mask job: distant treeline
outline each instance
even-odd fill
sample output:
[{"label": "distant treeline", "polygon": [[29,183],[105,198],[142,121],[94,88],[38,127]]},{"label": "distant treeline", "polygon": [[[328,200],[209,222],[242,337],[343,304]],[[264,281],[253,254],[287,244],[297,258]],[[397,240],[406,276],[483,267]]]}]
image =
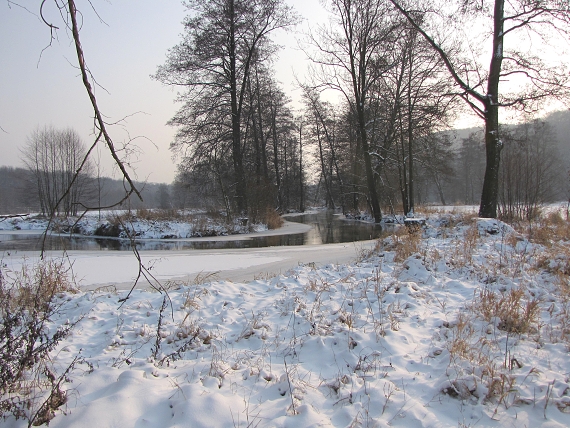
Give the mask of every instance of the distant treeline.
[{"label": "distant treeline", "polygon": [[[0,171],[0,214],[10,214],[40,212],[41,208],[37,190],[34,185],[33,174],[29,170],[22,168],[1,166]],[[121,200],[125,195],[123,181],[106,177],[87,177],[80,201],[86,206],[93,208],[110,206]],[[134,197],[120,205],[116,209],[124,209],[129,208],[135,209],[143,207],[148,208],[168,208],[172,206],[171,195],[171,186],[167,184],[151,183],[137,183],[138,188],[142,190],[143,202]],[[82,212],[82,207],[78,207],[78,212]]]}]

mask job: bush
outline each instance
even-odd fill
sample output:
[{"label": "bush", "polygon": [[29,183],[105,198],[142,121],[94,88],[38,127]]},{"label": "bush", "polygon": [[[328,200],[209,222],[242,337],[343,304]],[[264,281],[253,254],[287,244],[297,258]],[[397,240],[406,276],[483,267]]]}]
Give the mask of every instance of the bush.
[{"label": "bush", "polygon": [[59,305],[55,303],[57,294],[75,290],[68,278],[66,269],[63,262],[47,261],[38,264],[31,268],[26,265],[18,272],[8,272],[0,270],[0,318],[2,322],[0,329],[0,415],[4,420],[11,415],[16,419],[25,418],[31,426],[48,422],[53,418],[55,410],[66,402],[66,394],[62,386],[73,367],[79,361],[77,357],[64,373],[58,375],[50,362],[49,354],[69,333],[76,323],[69,323],[52,331],[50,329],[51,319],[58,311]]},{"label": "bush", "polygon": [[260,220],[267,225],[268,229],[276,229],[280,228],[283,224],[283,220],[279,214],[278,215],[277,211],[271,208],[267,208],[265,212],[264,218]]},{"label": "bush", "polygon": [[152,209],[140,208],[136,210],[135,217],[141,220],[154,221],[170,221],[175,220],[184,219],[185,216],[179,211],[175,209]]}]

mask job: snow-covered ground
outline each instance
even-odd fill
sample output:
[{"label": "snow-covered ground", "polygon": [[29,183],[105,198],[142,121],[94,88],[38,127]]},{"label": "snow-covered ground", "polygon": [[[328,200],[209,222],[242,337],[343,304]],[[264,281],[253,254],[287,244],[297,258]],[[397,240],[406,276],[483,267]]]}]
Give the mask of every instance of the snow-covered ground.
[{"label": "snow-covered ground", "polygon": [[[67,400],[50,423],[50,427],[380,427],[387,426],[420,427],[475,426],[570,427],[570,301],[568,241],[545,246],[532,243],[503,223],[491,220],[458,221],[459,215],[432,215],[421,237],[404,233],[360,246],[322,246],[320,253],[299,246],[296,259],[274,249],[187,256],[170,252],[150,266],[169,293],[136,290],[122,306],[118,301],[128,293],[107,285],[129,281],[127,259],[112,255],[96,268],[94,258],[70,255],[77,276],[83,276],[83,286],[100,289],[58,296],[62,308],[52,327],[81,318],[76,327],[52,354],[54,366],[62,372],[78,354],[90,364],[78,365],[67,384]],[[239,265],[262,272],[255,280],[229,282],[224,275],[208,276],[206,272],[239,270]],[[285,262],[296,267],[273,276],[272,264]],[[7,256],[4,269],[19,269],[18,260]],[[25,422],[8,419],[4,426],[26,426]]]}]

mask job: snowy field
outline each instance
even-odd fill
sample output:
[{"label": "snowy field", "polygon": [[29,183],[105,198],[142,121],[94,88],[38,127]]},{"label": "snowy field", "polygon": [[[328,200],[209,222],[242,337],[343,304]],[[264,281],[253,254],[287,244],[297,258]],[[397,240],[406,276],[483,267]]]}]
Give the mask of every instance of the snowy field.
[{"label": "snowy field", "polygon": [[[319,247],[320,252],[297,248],[297,260],[274,249],[222,254],[215,258],[217,266],[208,267],[206,258],[191,263],[180,253],[156,263],[157,276],[168,294],[136,289],[125,303],[119,303],[128,291],[117,289],[116,283],[128,283],[131,274],[113,268],[88,268],[91,261],[71,258],[86,290],[57,296],[61,307],[51,329],[79,319],[71,333],[51,354],[53,365],[61,374],[78,354],[85,360],[68,375],[67,399],[50,422],[50,427],[413,427],[570,427],[570,266],[568,241],[535,243],[501,222],[463,218],[460,214],[431,215],[422,233],[408,234],[406,230],[377,242],[355,246]],[[227,281],[224,275],[209,276],[210,271],[231,272],[233,264],[261,272],[256,279]],[[286,260],[295,267],[277,274],[267,267]],[[21,263],[10,257],[4,259],[4,273],[18,269]],[[24,427],[26,422],[7,419],[2,426]]]}]

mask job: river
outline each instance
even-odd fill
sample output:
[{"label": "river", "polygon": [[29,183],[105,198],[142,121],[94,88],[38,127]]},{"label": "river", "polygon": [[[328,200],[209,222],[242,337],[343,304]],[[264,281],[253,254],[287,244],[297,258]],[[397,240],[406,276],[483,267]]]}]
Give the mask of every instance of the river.
[{"label": "river", "polygon": [[[230,240],[219,237],[184,239],[140,239],[136,241],[137,249],[141,251],[170,250],[195,250],[241,248],[254,248],[301,245],[316,245],[362,241],[379,238],[383,230],[380,225],[351,220],[347,220],[341,215],[332,211],[324,211],[316,213],[286,216],[286,221],[301,223],[310,227],[307,232],[279,234],[279,230],[268,236],[264,234],[232,235]],[[123,251],[131,251],[131,243],[126,239],[100,238],[91,236],[67,235],[51,235],[46,238],[45,249],[57,251],[65,250],[94,251],[100,250]],[[5,232],[0,235],[0,251],[31,251],[38,250],[42,246],[39,233]]]}]

